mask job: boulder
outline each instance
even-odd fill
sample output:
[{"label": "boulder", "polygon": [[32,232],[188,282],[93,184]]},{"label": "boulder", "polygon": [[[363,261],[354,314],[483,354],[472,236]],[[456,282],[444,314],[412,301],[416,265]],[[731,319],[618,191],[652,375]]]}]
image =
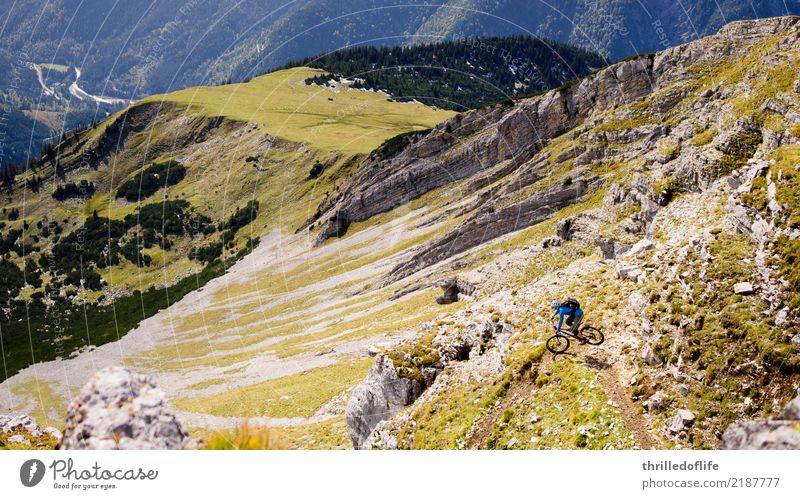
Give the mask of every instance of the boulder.
[{"label": "boulder", "polygon": [[787,404],[782,411],[778,419],[784,420],[795,421],[800,421],[800,395]]},{"label": "boulder", "polygon": [[656,366],[662,363],[657,355],[653,351],[649,344],[645,344],[642,349],[640,355],[643,360],[647,364],[651,366]]},{"label": "boulder", "polygon": [[192,447],[193,443],[184,428],[177,419],[164,394],[147,376],[139,375],[124,367],[110,367],[97,372],[81,390],[69,405],[64,433],[58,448],[67,450],[82,449],[108,450],[113,449],[179,449]]},{"label": "boulder", "polygon": [[628,301],[631,308],[637,315],[641,316],[643,313],[647,305],[647,301],[640,292],[633,292],[629,297]]},{"label": "boulder", "polygon": [[571,239],[573,223],[573,220],[569,219],[565,219],[558,222],[556,226],[556,236],[562,240],[567,241]]},{"label": "boulder", "polygon": [[691,411],[687,409],[679,409],[671,421],[669,428],[669,431],[673,433],[678,433],[692,426],[696,418],[695,414]]},{"label": "boulder", "polygon": [[619,184],[615,183],[610,186],[610,187],[608,192],[604,198],[604,203],[610,205],[614,205],[622,203],[626,198],[627,194],[623,188]]},{"label": "boulder", "polygon": [[56,428],[52,427],[45,427],[42,431],[46,434],[50,435],[57,440],[61,440],[63,436],[62,432]]},{"label": "boulder", "polygon": [[791,339],[791,343],[796,350],[800,350],[800,333],[794,335]]},{"label": "boulder", "polygon": [[659,412],[664,410],[664,404],[668,395],[663,391],[659,390],[645,401],[642,406],[649,412]]},{"label": "boulder", "polygon": [[800,430],[798,430],[800,418],[800,397],[797,397],[786,406],[777,419],[773,419],[735,423],[729,426],[725,431],[722,437],[722,445],[723,449],[740,450],[783,450],[800,449]]},{"label": "boulder", "polygon": [[29,440],[25,437],[21,435],[11,435],[7,440],[8,443],[23,445],[29,445],[31,444]]},{"label": "boulder", "polygon": [[644,272],[640,265],[632,264],[630,265],[621,265],[617,267],[617,274],[621,279],[625,279],[637,282]]},{"label": "boulder", "polygon": [[391,359],[383,353],[376,360],[366,377],[354,390],[348,402],[345,413],[348,430],[352,442],[355,449],[360,449],[377,425],[382,421],[387,419],[412,402],[421,395],[425,387],[419,380],[400,376]]},{"label": "boulder", "polygon": [[655,247],[654,243],[650,239],[644,238],[636,243],[626,252],[624,256],[629,257],[635,256],[641,253],[647,252]]},{"label": "boulder", "polygon": [[435,299],[438,304],[446,304],[453,303],[459,300],[461,295],[471,295],[474,291],[475,287],[471,284],[456,278],[448,278],[436,283],[443,290],[443,294]]},{"label": "boulder", "polygon": [[617,258],[617,256],[623,254],[630,249],[630,245],[621,243],[613,239],[607,239],[601,238],[596,241],[600,249],[605,260],[612,260]]},{"label": "boulder", "polygon": [[754,288],[752,284],[748,282],[742,282],[734,284],[734,293],[738,295],[752,295],[754,292]]},{"label": "boulder", "polygon": [[541,244],[543,249],[546,249],[552,247],[558,247],[562,245],[562,241],[560,238],[556,237],[550,237],[544,239]]},{"label": "boulder", "polygon": [[23,414],[16,415],[0,415],[0,431],[7,433],[23,430],[38,438],[42,434],[39,425],[30,416]]},{"label": "boulder", "polygon": [[788,322],[788,312],[789,312],[788,308],[782,308],[776,315],[774,323],[777,327],[781,327],[785,326]]}]

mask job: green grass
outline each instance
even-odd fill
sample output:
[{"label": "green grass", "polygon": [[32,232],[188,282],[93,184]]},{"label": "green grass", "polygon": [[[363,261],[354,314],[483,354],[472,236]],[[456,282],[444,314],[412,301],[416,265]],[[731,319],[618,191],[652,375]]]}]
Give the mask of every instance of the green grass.
[{"label": "green grass", "polygon": [[282,441],[277,431],[269,428],[261,427],[252,427],[246,422],[234,429],[212,432],[210,434],[202,432],[194,436],[199,438],[206,443],[205,450],[277,450],[285,448],[285,444]]},{"label": "green grass", "polygon": [[504,396],[510,384],[510,377],[502,376],[492,380],[487,380],[482,383],[475,382],[456,386],[441,393],[432,401],[416,406],[412,414],[415,427],[404,430],[409,433],[413,433],[413,449],[457,449],[465,446],[468,433],[479,418],[486,414],[496,401]]},{"label": "green grass", "polygon": [[[767,396],[760,387],[765,384],[781,387],[786,377],[800,371],[800,357],[790,344],[791,332],[775,326],[768,305],[758,295],[740,296],[732,292],[736,282],[751,281],[756,272],[754,264],[755,246],[747,236],[721,232],[708,248],[712,258],[703,280],[690,280],[688,289],[656,271],[645,296],[651,303],[645,312],[661,335],[653,345],[654,352],[664,360],[674,364],[680,358],[703,377],[700,384],[693,387],[680,404],[696,412],[699,419],[692,431],[693,445],[697,447],[715,447],[714,432],[722,431],[744,411],[757,411],[772,403],[772,396]],[[668,262],[666,266],[678,266],[677,272],[696,272],[701,265],[701,255],[691,249],[685,257]],[[646,397],[663,387],[657,376],[651,379],[645,376],[637,388],[637,395]],[[743,407],[743,398],[749,395],[753,401],[748,407]]]},{"label": "green grass", "polygon": [[710,128],[696,134],[691,140],[693,145],[700,147],[711,143],[716,135],[716,129]]},{"label": "green grass", "polygon": [[66,73],[69,69],[69,67],[65,65],[48,63],[43,63],[41,64],[37,64],[41,69],[53,71],[61,73]]},{"label": "green grass", "polygon": [[370,359],[362,359],[309,370],[303,373],[282,377],[243,387],[235,388],[211,396],[174,400],[173,405],[180,410],[230,417],[310,417],[327,402],[337,395],[361,381],[374,361]]},{"label": "green grass", "polygon": [[56,389],[55,382],[42,381],[37,378],[32,377],[10,389],[15,396],[29,395],[34,403],[32,409],[24,403],[10,409],[15,412],[25,412],[42,427],[51,426],[62,429],[69,401],[63,398]]},{"label": "green grass", "polygon": [[[542,449],[632,449],[635,443],[633,435],[627,428],[619,411],[609,403],[595,372],[570,358],[554,362],[550,375],[539,374],[536,381],[537,389],[524,401],[507,409],[495,424],[486,442],[488,449],[506,449],[512,439],[517,440],[513,448]],[[582,426],[590,430],[583,435],[578,431]]]},{"label": "green grass", "polygon": [[261,124],[265,133],[299,143],[307,142],[319,149],[355,153],[368,153],[381,145],[384,141],[401,133],[427,129],[453,115],[451,111],[435,110],[425,105],[390,102],[385,94],[352,90],[344,90],[337,93],[322,87],[304,85],[304,79],[323,73],[324,71],[301,67],[271,73],[255,78],[251,82],[214,87],[196,87],[168,94],[148,97],[141,103],[166,101],[190,106],[208,116],[222,116],[240,121]]},{"label": "green grass", "polygon": [[285,427],[278,430],[281,439],[286,442],[293,449],[316,450],[332,450],[353,449],[344,417],[340,416],[320,422],[306,425],[292,426]]}]

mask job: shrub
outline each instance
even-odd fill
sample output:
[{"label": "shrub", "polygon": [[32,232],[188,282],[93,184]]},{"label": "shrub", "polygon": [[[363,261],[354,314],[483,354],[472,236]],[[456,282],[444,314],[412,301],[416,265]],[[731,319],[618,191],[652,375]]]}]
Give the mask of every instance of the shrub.
[{"label": "shrub", "polygon": [[53,246],[53,255],[58,269],[65,273],[77,268],[82,262],[84,266],[93,263],[99,268],[119,263],[119,239],[126,231],[124,224],[120,221],[99,217],[96,214],[86,219],[82,228],[71,233]]},{"label": "shrub", "polygon": [[101,277],[93,268],[86,267],[86,268],[73,270],[68,273],[64,281],[64,285],[73,285],[77,287],[82,287],[89,290],[100,290],[102,287],[102,282]]},{"label": "shrub", "polygon": [[199,232],[205,234],[209,234],[215,231],[211,221],[207,216],[191,211],[191,204],[185,200],[169,200],[162,202],[149,204],[142,207],[135,213],[127,215],[124,220],[126,227],[132,227],[138,224],[145,230],[150,229],[154,232],[164,236],[173,235],[181,235],[188,233]]},{"label": "shrub", "polygon": [[94,183],[81,180],[78,185],[73,182],[69,182],[63,185],[58,185],[52,195],[53,198],[59,201],[75,198],[84,200],[92,197],[96,189]]},{"label": "shrub", "polygon": [[15,264],[3,256],[0,260],[0,299],[4,300],[15,297],[19,291],[25,284],[25,279],[22,270]]},{"label": "shrub", "polygon": [[197,260],[208,263],[219,257],[222,253],[223,245],[220,241],[216,243],[211,243],[205,246],[194,248],[189,254],[189,258],[193,260]]},{"label": "shrub", "polygon": [[128,242],[121,246],[120,251],[125,258],[139,267],[149,266],[153,259],[148,255],[142,253],[141,248],[136,240],[131,238]]},{"label": "shrub", "polygon": [[259,204],[257,200],[251,200],[243,207],[236,210],[231,216],[228,221],[220,226],[220,230],[226,231],[223,233],[222,240],[223,244],[227,244],[233,241],[234,236],[239,230],[252,222],[255,218],[259,209]]},{"label": "shrub", "polygon": [[185,167],[177,161],[171,160],[165,162],[155,163],[145,169],[136,175],[131,179],[123,183],[118,189],[116,195],[117,198],[124,198],[131,203],[149,197],[160,189],[174,185],[181,181],[185,177],[186,171]]},{"label": "shrub", "polygon": [[400,134],[388,139],[381,144],[375,151],[381,160],[385,160],[394,156],[400,152],[404,148],[414,139],[418,137],[424,136],[430,133],[431,129],[424,129],[426,130],[411,131]]},{"label": "shrub", "polygon": [[320,161],[316,161],[310,170],[308,178],[311,179],[317,179],[324,171],[325,167]]}]

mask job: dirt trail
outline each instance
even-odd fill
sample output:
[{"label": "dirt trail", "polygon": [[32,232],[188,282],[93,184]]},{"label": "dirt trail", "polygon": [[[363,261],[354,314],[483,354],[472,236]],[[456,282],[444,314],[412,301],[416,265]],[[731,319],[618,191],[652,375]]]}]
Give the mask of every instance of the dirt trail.
[{"label": "dirt trail", "polygon": [[467,448],[472,449],[484,448],[494,425],[501,417],[505,410],[526,400],[536,388],[535,380],[538,373],[548,373],[552,371],[553,364],[567,358],[572,358],[581,362],[588,368],[598,371],[598,378],[609,401],[619,410],[627,428],[633,434],[637,448],[645,450],[658,448],[657,441],[653,436],[650,422],[646,416],[640,412],[638,404],[631,400],[625,380],[631,377],[620,365],[621,359],[610,354],[616,345],[612,343],[600,349],[589,346],[573,345],[567,353],[555,355],[548,352],[543,357],[540,362],[516,382],[511,385],[502,400],[494,406],[479,420],[468,441]]},{"label": "dirt trail", "polygon": [[631,379],[635,374],[636,370],[633,365],[627,366],[625,362],[626,357],[621,353],[626,342],[624,331],[633,329],[627,325],[619,328],[619,332],[605,330],[605,343],[597,347],[585,345],[579,346],[575,351],[586,366],[598,372],[598,379],[607,397],[619,411],[627,427],[634,436],[638,449],[651,449],[658,448],[657,439],[653,435],[652,425],[647,415],[642,413],[640,404],[631,399],[629,385]]},{"label": "dirt trail", "polygon": [[530,396],[532,391],[536,388],[534,382],[536,370],[525,374],[522,379],[511,385],[502,400],[494,406],[477,422],[477,426],[470,437],[467,444],[467,449],[486,449],[485,445],[492,431],[493,426],[500,418],[505,410],[521,402]]},{"label": "dirt trail", "polygon": [[618,361],[611,364],[592,362],[593,357],[587,356],[584,362],[587,366],[598,370],[598,377],[607,397],[619,410],[627,428],[631,431],[636,441],[638,448],[645,450],[657,448],[656,442],[651,434],[650,423],[640,411],[640,406],[631,400],[629,391],[623,380],[624,376],[617,367]]}]

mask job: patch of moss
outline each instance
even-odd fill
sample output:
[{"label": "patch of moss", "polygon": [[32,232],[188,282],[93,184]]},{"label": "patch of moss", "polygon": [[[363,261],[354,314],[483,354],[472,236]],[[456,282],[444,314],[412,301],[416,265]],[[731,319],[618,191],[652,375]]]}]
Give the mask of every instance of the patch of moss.
[{"label": "patch of moss", "polygon": [[716,129],[710,128],[696,134],[691,141],[693,145],[697,147],[701,147],[706,145],[712,142],[716,135]]},{"label": "patch of moss", "polygon": [[399,376],[405,378],[413,379],[420,382],[424,382],[424,377],[422,373],[422,369],[433,365],[440,361],[440,352],[431,344],[439,331],[434,331],[417,339],[409,341],[391,351],[387,354],[392,361]]},{"label": "patch of moss", "polygon": [[726,151],[717,163],[711,170],[718,176],[726,175],[745,164],[753,155],[763,139],[761,133],[752,131],[742,131],[734,136],[728,146]]}]

